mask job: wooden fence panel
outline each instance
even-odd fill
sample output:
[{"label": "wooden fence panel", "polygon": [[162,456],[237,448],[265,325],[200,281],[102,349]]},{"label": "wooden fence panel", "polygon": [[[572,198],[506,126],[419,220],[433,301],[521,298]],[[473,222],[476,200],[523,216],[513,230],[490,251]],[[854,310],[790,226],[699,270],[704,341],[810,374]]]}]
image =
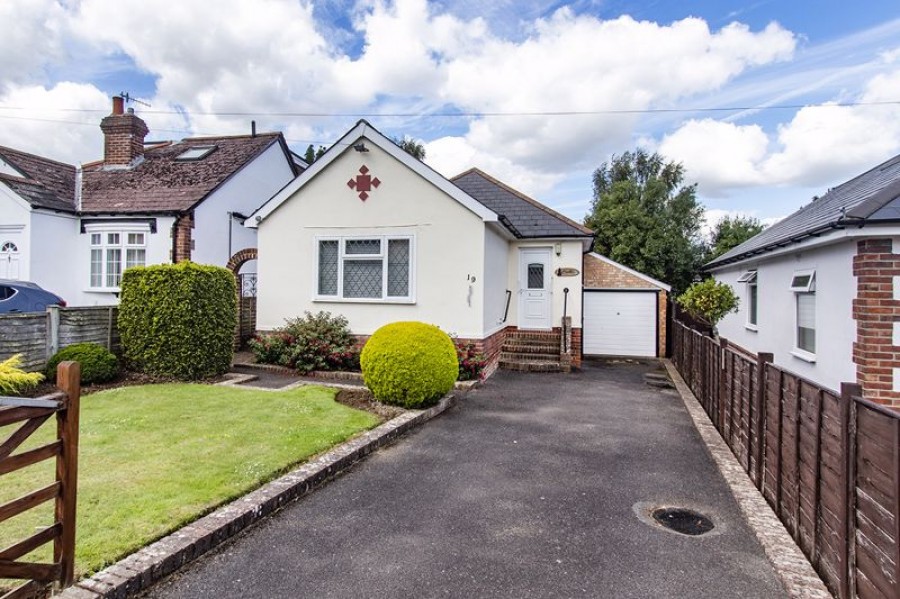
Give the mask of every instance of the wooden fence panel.
[{"label": "wooden fence panel", "polygon": [[23,357],[23,368],[27,370],[38,370],[43,369],[47,359],[49,331],[49,321],[47,313],[28,313],[24,314],[7,314],[0,317],[0,360],[4,360],[15,354],[21,353]]},{"label": "wooden fence panel", "polygon": [[855,471],[854,482],[855,500],[854,521],[855,533],[854,538],[855,584],[858,597],[866,599],[894,599],[900,595],[900,415],[861,399],[854,397],[855,428],[854,453]]},{"label": "wooden fence panel", "polygon": [[119,340],[116,322],[118,308],[113,306],[95,307],[63,308],[59,309],[59,322],[58,343],[60,349],[69,345],[88,342],[99,344],[114,352],[119,350]]}]

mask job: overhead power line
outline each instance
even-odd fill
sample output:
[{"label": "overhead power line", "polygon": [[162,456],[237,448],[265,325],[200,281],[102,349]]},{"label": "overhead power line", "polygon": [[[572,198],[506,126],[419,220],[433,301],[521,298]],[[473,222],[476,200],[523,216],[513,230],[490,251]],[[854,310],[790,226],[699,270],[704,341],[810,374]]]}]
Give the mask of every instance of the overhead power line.
[{"label": "overhead power line", "polygon": [[[166,110],[141,110],[141,114],[180,115],[188,114],[197,116],[242,117],[320,118],[475,118],[498,117],[555,116],[587,116],[708,112],[724,112],[794,110],[805,108],[822,108],[900,105],[900,100],[869,102],[845,102],[822,104],[781,104],[746,106],[626,109],[531,111],[449,111],[427,112],[311,112],[247,111],[188,111]],[[46,112],[106,113],[106,109],[68,108],[52,108],[36,109],[19,106],[8,106],[0,105],[0,110],[24,110]]]}]

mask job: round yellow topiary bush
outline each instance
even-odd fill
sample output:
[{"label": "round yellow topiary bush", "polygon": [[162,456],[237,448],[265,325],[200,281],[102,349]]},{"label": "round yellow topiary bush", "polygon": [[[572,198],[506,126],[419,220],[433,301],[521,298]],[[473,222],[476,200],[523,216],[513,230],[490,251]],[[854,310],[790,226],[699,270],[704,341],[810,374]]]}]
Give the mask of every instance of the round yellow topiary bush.
[{"label": "round yellow topiary bush", "polygon": [[365,384],[372,392],[375,398],[381,402],[411,408],[423,408],[433,405],[452,388],[459,371],[456,349],[449,336],[437,327],[419,322],[397,322],[380,327],[367,341],[361,353],[360,362]]}]

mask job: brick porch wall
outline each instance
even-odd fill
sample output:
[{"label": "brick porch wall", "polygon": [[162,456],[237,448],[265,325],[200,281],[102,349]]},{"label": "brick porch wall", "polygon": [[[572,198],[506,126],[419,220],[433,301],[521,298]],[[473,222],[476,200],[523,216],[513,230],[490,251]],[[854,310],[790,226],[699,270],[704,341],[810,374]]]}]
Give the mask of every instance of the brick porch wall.
[{"label": "brick porch wall", "polygon": [[194,226],[193,218],[191,214],[185,214],[178,217],[172,229],[173,244],[172,257],[172,262],[177,263],[191,259],[191,254],[193,247],[192,230]]},{"label": "brick porch wall", "polygon": [[853,260],[853,273],[857,280],[857,293],[853,303],[853,317],[856,321],[857,333],[853,349],[853,359],[857,366],[857,382],[862,386],[864,398],[900,409],[900,392],[895,390],[900,382],[900,346],[894,345],[894,329],[900,322],[900,300],[895,299],[899,290],[894,289],[900,282],[894,278],[900,276],[900,254],[894,254],[891,239],[867,239],[857,242],[857,253]]}]

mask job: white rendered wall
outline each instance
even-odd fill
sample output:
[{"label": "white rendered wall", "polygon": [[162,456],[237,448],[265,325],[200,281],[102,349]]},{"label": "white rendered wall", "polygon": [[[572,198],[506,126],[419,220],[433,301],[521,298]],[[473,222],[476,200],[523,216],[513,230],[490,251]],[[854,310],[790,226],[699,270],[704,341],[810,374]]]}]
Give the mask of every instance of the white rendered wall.
[{"label": "white rendered wall", "polygon": [[[75,302],[80,298],[80,291],[73,262],[82,258],[78,250],[79,219],[75,215],[38,211],[33,211],[32,216],[31,265],[31,280],[48,290],[60,296],[70,305],[81,305]],[[87,263],[90,258],[88,253],[83,258]]]},{"label": "white rendered wall", "polygon": [[[507,288],[513,292],[507,324],[518,326],[518,290],[522,288],[522,283],[519,279],[520,274],[519,263],[519,249],[529,247],[541,247],[550,249],[551,265],[551,327],[560,327],[564,308],[564,288],[569,289],[566,311],[567,316],[571,316],[572,327],[581,327],[582,317],[582,280],[583,246],[581,240],[542,240],[530,241],[520,240],[509,244]],[[556,269],[561,268],[576,268],[579,272],[578,276],[562,277],[556,275]],[[557,243],[561,243],[561,254],[557,256],[554,249]]]},{"label": "white rendered wall", "polygon": [[13,241],[17,245],[19,252],[19,280],[30,280],[31,232],[32,227],[30,206],[21,198],[4,184],[0,182],[0,244],[6,241]]},{"label": "white rendered wall", "polygon": [[[508,278],[507,273],[510,242],[489,226],[485,228],[484,282],[484,331],[486,336],[507,325],[503,320],[507,300]],[[512,302],[517,299],[514,289],[510,300],[510,310],[512,310]]]},{"label": "white rendered wall", "polygon": [[[347,316],[352,331],[357,334],[370,334],[386,323],[402,320],[417,320],[431,323],[462,337],[479,337],[483,336],[484,245],[485,241],[484,224],[480,218],[373,144],[368,142],[369,152],[360,154],[349,148],[263,221],[258,228],[258,328],[264,330],[282,326],[286,318],[302,316],[303,312],[324,310]],[[316,236],[357,236],[391,234],[415,235],[415,249],[412,269],[416,303],[369,303],[349,301],[314,301]],[[365,164],[370,175],[379,179],[380,185],[364,203],[347,184]]]},{"label": "white rendered wall", "polygon": [[[852,261],[857,246],[853,239],[840,243],[759,261],[747,262],[714,273],[716,279],[730,284],[741,299],[739,313],[727,315],[718,325],[719,335],[753,352],[773,352],[775,364],[838,392],[841,382],[852,382],[856,380],[856,367],[852,360],[852,345],[856,338],[856,324],[852,317],[852,302],[856,295],[856,280],[852,273]],[[794,271],[816,269],[816,345],[815,362],[809,362],[791,354],[796,345],[796,312],[795,293],[789,289]],[[747,326],[748,312],[747,285],[736,282],[741,274],[753,268],[758,270],[758,323],[756,332]]]},{"label": "white rendered wall", "polygon": [[[294,177],[281,146],[276,142],[262,154],[239,171],[194,210],[194,228],[191,235],[195,245],[191,255],[192,262],[225,266],[233,254],[243,249],[256,247],[256,229],[243,227],[239,221],[229,219],[228,212],[236,212],[247,216],[256,210]],[[252,265],[248,264],[241,272],[250,272]],[[229,249],[229,225],[231,229],[231,245]]]}]

